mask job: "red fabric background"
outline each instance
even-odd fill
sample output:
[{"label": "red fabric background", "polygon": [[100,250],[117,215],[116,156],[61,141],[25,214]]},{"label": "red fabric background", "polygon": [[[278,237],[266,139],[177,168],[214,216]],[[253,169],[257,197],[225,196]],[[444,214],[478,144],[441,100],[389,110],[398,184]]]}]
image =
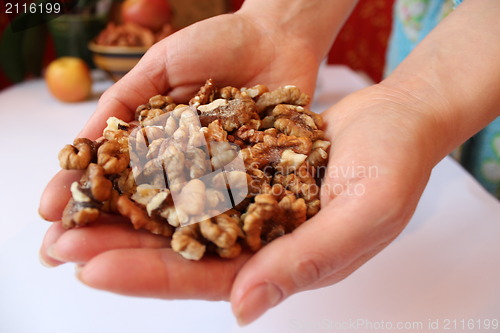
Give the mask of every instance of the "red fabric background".
[{"label": "red fabric background", "polygon": [[[364,72],[377,83],[382,78],[385,61],[385,55],[388,41],[392,25],[392,9],[394,0],[360,0],[353,12],[340,32],[328,56],[328,63],[333,64],[343,64],[347,65],[353,69]],[[232,5],[234,10],[238,9],[245,0],[232,0]]]},{"label": "red fabric background", "polygon": [[386,51],[392,25],[392,9],[394,0],[360,0],[357,6],[339,34],[328,56],[328,62],[334,64],[344,64],[349,66],[353,69],[363,71],[377,83],[382,79]]}]

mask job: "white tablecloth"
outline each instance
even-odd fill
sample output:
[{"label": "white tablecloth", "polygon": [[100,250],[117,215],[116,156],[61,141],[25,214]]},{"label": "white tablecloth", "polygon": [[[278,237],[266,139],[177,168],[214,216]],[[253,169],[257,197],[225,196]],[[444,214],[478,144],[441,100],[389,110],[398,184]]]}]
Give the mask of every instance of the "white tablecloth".
[{"label": "white tablecloth", "polygon": [[[38,262],[38,248],[48,224],[37,215],[38,200],[45,184],[58,169],[57,154],[60,148],[71,141],[95,107],[96,100],[77,104],[60,104],[50,96],[41,79],[14,86],[0,93],[1,144],[0,259],[0,333],[63,332],[219,332],[363,332],[384,331],[417,332],[444,331],[447,323],[450,331],[491,332],[495,330],[479,330],[478,325],[485,325],[487,319],[500,320],[500,204],[483,190],[462,168],[449,158],[442,161],[435,169],[414,217],[406,229],[390,246],[348,278],[334,286],[293,296],[246,328],[239,328],[232,316],[229,304],[224,302],[170,301],[125,297],[91,289],[74,279],[72,264],[48,270]],[[320,110],[350,92],[366,85],[364,81],[346,68],[334,67],[322,70],[315,109]],[[95,84],[96,93],[108,86],[109,81]],[[469,318],[476,321],[473,329],[467,328]]]}]

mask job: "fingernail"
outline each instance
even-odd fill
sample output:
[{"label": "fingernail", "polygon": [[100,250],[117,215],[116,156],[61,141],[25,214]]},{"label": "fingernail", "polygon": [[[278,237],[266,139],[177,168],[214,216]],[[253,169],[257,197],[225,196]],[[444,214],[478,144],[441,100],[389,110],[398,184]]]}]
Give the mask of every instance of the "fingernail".
[{"label": "fingernail", "polygon": [[47,248],[47,255],[52,258],[59,261],[64,262],[67,260],[62,259],[58,254],[55,248],[56,248],[56,245],[54,244]]},{"label": "fingernail", "polygon": [[41,254],[39,254],[39,260],[42,265],[46,267],[51,268],[58,266],[56,265],[51,264],[45,260]]},{"label": "fingernail", "polygon": [[40,216],[43,220],[48,221],[49,221],[42,213],[40,209],[39,207],[38,212],[39,218]]},{"label": "fingernail", "polygon": [[[85,273],[84,275],[85,264],[76,264],[75,267],[75,275],[78,280],[82,283],[88,286],[91,286],[92,288],[92,285],[88,283],[88,282],[84,277]],[[89,275],[87,274],[86,274],[87,276]]]},{"label": "fingernail", "polygon": [[239,326],[245,326],[252,322],[259,317],[270,308],[278,304],[281,300],[283,295],[280,289],[277,288],[274,284],[268,283],[264,283],[255,287],[249,291],[247,293],[240,302],[236,315]]},{"label": "fingernail", "polygon": [[80,264],[76,264],[75,267],[75,274],[77,277],[77,278],[81,280],[80,274],[82,270],[84,265]]}]

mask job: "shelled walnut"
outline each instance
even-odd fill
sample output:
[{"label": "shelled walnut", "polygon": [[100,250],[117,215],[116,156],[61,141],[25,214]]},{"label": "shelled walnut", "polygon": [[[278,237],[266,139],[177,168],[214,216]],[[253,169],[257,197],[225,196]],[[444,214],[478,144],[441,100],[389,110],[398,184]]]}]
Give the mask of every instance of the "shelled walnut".
[{"label": "shelled walnut", "polygon": [[118,25],[111,22],[99,34],[95,39],[95,43],[99,45],[112,46],[143,47],[150,47],[155,43],[173,33],[173,29],[171,25],[168,24],[164,25],[160,31],[154,32],[137,24],[129,23]]},{"label": "shelled walnut", "polygon": [[129,218],[133,227],[171,238],[171,248],[187,259],[199,260],[209,252],[224,258],[234,258],[245,250],[256,251],[262,246],[279,237],[292,231],[318,212],[321,171],[327,165],[330,142],[324,138],[322,117],[305,108],[311,99],[294,86],[287,86],[271,91],[263,85],[240,89],[233,87],[217,88],[213,80],[208,80],[187,105],[176,104],[170,96],[155,95],[135,110],[135,120],[130,123],[111,117],[101,139],[95,142],[84,138],[76,139],[73,144],[65,146],[59,155],[61,166],[66,169],[86,170],[81,180],[71,186],[72,196],[64,212],[63,225],[67,229],[97,222],[102,213],[120,214]]}]

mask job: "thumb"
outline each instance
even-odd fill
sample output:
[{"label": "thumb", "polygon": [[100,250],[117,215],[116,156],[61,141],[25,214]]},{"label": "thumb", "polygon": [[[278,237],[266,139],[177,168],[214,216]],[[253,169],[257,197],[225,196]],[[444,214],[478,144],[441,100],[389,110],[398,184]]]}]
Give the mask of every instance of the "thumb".
[{"label": "thumb", "polygon": [[166,61],[163,56],[165,52],[165,47],[166,41],[162,41],[152,46],[141,59],[137,65],[121,79],[104,92],[100,99],[96,110],[78,136],[95,139],[102,135],[102,131],[106,126],[106,121],[109,117],[114,116],[125,121],[129,121],[133,120],[135,111],[138,106],[148,102],[149,98],[158,94],[164,94],[170,90],[169,80],[166,71]]},{"label": "thumb", "polygon": [[388,244],[402,229],[405,223],[387,223],[387,221],[407,221],[409,215],[390,208],[388,204],[388,197],[383,195],[377,195],[354,197],[342,195],[334,199],[315,216],[302,225],[291,234],[283,236],[265,247],[253,256],[240,271],[234,283],[231,295],[233,311],[241,325],[246,325],[289,296],[300,291],[326,286],[341,280]]}]

